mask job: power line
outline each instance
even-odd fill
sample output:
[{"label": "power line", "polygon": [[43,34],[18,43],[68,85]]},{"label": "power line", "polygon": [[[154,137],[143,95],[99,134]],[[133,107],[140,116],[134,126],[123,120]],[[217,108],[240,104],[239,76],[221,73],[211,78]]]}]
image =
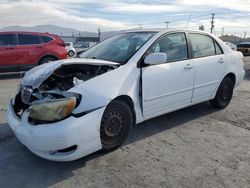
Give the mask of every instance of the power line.
[{"label": "power line", "polygon": [[187,28],[187,27],[192,16],[193,15],[190,15],[186,24],[185,28]]}]

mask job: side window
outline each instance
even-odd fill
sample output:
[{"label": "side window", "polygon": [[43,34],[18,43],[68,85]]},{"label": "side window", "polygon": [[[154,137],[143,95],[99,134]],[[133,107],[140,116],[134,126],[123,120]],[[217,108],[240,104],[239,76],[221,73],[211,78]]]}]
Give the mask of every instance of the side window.
[{"label": "side window", "polygon": [[54,39],[48,36],[41,36],[41,40],[42,38],[43,43],[47,43],[53,40]]},{"label": "side window", "polygon": [[216,54],[215,48],[214,41],[213,39],[207,36],[200,34],[189,34],[192,46],[192,53],[194,58],[204,57],[208,56],[212,56]]},{"label": "side window", "polygon": [[19,45],[26,45],[39,44],[41,43],[38,35],[24,34],[18,34],[18,37]]},{"label": "side window", "polygon": [[222,50],[221,49],[217,43],[218,42],[214,42],[215,44],[216,53],[217,55],[222,54],[223,54]]},{"label": "side window", "polygon": [[16,39],[15,34],[1,34],[0,37],[0,46],[7,46],[16,45]]},{"label": "side window", "polygon": [[150,48],[147,53],[147,55],[151,53],[166,53],[167,55],[167,62],[170,62],[184,60],[188,58],[187,53],[187,47],[186,38],[184,33],[176,33],[174,34],[170,34],[165,36],[161,38],[152,46]]}]

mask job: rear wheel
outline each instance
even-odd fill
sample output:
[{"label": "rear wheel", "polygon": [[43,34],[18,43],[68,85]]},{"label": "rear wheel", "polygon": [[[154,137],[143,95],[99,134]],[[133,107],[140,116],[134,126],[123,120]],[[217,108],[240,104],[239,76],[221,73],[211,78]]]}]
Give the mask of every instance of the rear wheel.
[{"label": "rear wheel", "polygon": [[39,65],[46,63],[50,62],[48,61],[53,61],[58,60],[56,58],[48,56],[49,57],[45,57],[40,60]]},{"label": "rear wheel", "polygon": [[75,51],[70,50],[68,53],[69,56],[72,57],[73,57],[75,53],[73,52]]},{"label": "rear wheel", "polygon": [[216,95],[214,99],[210,101],[210,104],[215,108],[223,109],[224,108],[229,104],[233,95],[234,84],[232,80],[228,77],[224,78],[219,87],[217,91]]},{"label": "rear wheel", "polygon": [[100,134],[103,150],[106,151],[112,150],[117,148],[123,143],[126,138],[133,123],[133,115],[130,108],[125,102],[119,101],[112,101],[107,107],[103,115],[101,123]]}]

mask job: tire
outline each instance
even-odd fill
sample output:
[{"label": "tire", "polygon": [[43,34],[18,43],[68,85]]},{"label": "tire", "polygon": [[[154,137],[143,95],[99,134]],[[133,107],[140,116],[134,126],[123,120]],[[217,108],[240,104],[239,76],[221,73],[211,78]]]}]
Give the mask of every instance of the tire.
[{"label": "tire", "polygon": [[105,151],[110,151],[115,149],[119,147],[124,142],[128,135],[129,131],[132,126],[133,122],[133,115],[131,110],[129,106],[125,103],[117,100],[118,101],[112,101],[106,108],[103,115],[101,122],[100,131],[100,135],[102,146],[102,150]]},{"label": "tire", "polygon": [[233,81],[229,77],[225,77],[227,78],[224,78],[219,87],[217,91],[216,95],[214,99],[210,101],[211,106],[218,109],[225,109],[223,108],[227,107],[231,100],[233,95],[234,85]]},{"label": "tire", "polygon": [[68,53],[68,56],[73,57],[75,55],[74,51],[70,50]]},{"label": "tire", "polygon": [[39,65],[47,63],[50,61],[53,61],[58,60],[56,58],[52,57],[48,57],[50,56],[42,58],[39,62]]}]

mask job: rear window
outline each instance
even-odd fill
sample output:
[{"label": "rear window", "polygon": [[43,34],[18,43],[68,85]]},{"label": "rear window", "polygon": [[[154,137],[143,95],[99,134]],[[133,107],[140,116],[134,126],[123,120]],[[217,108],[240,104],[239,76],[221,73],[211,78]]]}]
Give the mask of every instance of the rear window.
[{"label": "rear window", "polygon": [[16,38],[15,36],[17,35],[13,34],[1,34],[0,37],[0,46],[5,46],[16,45]]},{"label": "rear window", "polygon": [[240,44],[236,47],[249,48],[250,48],[250,44]]},{"label": "rear window", "polygon": [[26,45],[39,44],[41,43],[38,35],[24,34],[18,34],[18,39],[19,45]]},{"label": "rear window", "polygon": [[42,38],[43,43],[47,43],[53,40],[53,38],[49,36],[41,36],[41,40]]}]

